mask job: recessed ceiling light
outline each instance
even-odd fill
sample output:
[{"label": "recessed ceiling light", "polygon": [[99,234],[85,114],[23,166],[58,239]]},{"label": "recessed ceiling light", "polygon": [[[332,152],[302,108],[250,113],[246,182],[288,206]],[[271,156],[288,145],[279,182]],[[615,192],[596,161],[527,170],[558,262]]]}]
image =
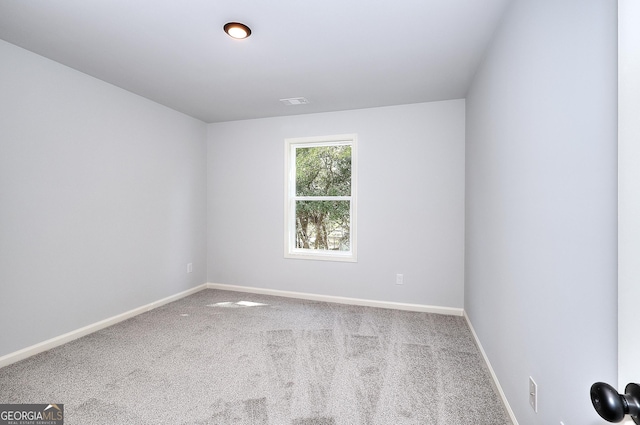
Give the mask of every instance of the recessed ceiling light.
[{"label": "recessed ceiling light", "polygon": [[251,29],[247,26],[241,23],[235,22],[230,22],[225,24],[223,28],[226,33],[231,37],[237,39],[245,39],[251,35]]}]

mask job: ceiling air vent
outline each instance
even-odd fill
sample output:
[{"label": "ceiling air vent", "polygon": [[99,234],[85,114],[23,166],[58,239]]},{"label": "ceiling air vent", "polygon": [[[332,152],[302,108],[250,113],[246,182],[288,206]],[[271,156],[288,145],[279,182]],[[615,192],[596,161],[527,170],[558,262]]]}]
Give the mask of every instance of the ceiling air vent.
[{"label": "ceiling air vent", "polygon": [[294,98],[280,99],[280,102],[287,106],[300,105],[308,104],[310,103],[306,98],[302,97],[298,97]]}]

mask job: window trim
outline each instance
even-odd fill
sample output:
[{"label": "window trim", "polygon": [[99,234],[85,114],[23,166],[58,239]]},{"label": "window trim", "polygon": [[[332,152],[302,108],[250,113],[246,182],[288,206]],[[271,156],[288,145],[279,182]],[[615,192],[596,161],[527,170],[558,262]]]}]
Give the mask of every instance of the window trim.
[{"label": "window trim", "polygon": [[[346,262],[357,262],[357,134],[342,134],[338,135],[292,138],[285,139],[284,195],[284,258]],[[295,247],[295,184],[296,168],[294,150],[298,147],[330,146],[333,145],[351,145],[351,186],[350,207],[350,251],[309,250]],[[310,197],[314,200],[333,200],[341,197]]]}]

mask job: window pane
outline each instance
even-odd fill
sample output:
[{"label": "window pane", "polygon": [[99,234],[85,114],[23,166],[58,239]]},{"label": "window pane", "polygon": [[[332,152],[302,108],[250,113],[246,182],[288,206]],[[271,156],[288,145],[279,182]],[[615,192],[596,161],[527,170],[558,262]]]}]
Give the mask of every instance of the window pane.
[{"label": "window pane", "polygon": [[296,201],[296,248],[323,250],[350,251],[350,201]]},{"label": "window pane", "polygon": [[296,149],[296,196],[351,196],[351,146],[341,145],[338,146],[302,147]]}]

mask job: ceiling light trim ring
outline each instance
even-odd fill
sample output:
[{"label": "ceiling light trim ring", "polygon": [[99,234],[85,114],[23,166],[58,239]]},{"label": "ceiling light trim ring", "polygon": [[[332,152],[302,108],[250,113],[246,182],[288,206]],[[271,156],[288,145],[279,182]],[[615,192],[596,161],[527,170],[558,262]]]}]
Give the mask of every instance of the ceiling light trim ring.
[{"label": "ceiling light trim ring", "polygon": [[231,37],[235,39],[245,39],[249,37],[252,32],[250,28],[246,25],[239,22],[229,22],[223,26],[225,32]]}]

